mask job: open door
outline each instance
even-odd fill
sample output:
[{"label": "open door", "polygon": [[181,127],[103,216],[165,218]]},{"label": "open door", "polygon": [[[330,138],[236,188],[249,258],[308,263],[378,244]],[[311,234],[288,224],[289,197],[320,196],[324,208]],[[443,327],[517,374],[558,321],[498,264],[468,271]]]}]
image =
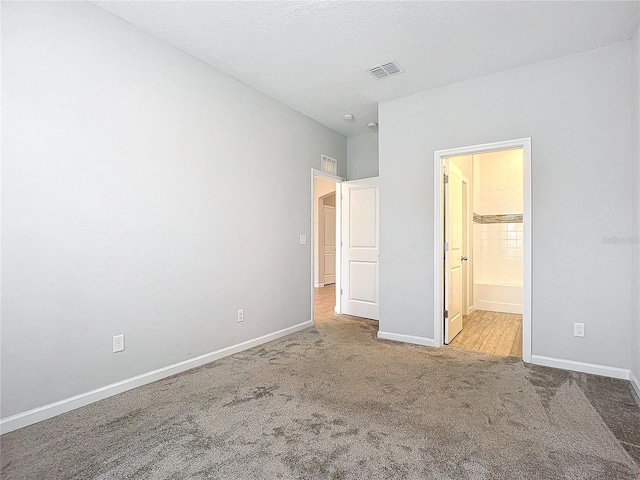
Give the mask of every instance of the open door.
[{"label": "open door", "polygon": [[444,214],[445,222],[445,274],[444,303],[445,307],[444,316],[444,343],[449,344],[462,329],[463,287],[463,275],[462,262],[467,260],[463,255],[463,175],[460,169],[447,159],[445,166],[445,210]]},{"label": "open door", "polygon": [[379,183],[378,176],[371,178],[342,182],[342,280],[341,312],[343,314],[379,320]]}]

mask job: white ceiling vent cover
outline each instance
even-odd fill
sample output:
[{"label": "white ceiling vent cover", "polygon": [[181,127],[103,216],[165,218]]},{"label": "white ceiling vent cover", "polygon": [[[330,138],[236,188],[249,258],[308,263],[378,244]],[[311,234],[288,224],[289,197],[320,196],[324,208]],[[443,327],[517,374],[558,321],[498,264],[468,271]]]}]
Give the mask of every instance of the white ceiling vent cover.
[{"label": "white ceiling vent cover", "polygon": [[337,177],[337,160],[333,158],[329,157],[325,155],[321,155],[321,171],[332,175]]},{"label": "white ceiling vent cover", "polygon": [[379,79],[398,74],[405,71],[394,61],[393,61],[379,65],[373,66],[369,70],[373,77]]}]

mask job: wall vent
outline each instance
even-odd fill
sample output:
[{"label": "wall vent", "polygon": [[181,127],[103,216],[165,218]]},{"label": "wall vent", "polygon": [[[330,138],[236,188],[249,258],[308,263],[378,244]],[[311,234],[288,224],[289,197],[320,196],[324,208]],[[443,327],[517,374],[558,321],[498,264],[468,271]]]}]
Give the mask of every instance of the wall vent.
[{"label": "wall vent", "polygon": [[329,157],[325,155],[321,155],[321,171],[332,175],[337,177],[337,160],[333,158]]},{"label": "wall vent", "polygon": [[371,74],[374,78],[379,79],[398,74],[405,71],[394,61],[389,62],[371,67],[369,70]]}]

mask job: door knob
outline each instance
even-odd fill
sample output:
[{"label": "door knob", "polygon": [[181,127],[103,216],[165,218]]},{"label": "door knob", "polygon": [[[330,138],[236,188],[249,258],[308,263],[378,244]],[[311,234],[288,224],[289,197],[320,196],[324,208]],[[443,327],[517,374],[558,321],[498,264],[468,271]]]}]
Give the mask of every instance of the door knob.
[{"label": "door knob", "polygon": [[469,258],[465,256],[461,256],[461,261],[467,261],[468,259]]}]

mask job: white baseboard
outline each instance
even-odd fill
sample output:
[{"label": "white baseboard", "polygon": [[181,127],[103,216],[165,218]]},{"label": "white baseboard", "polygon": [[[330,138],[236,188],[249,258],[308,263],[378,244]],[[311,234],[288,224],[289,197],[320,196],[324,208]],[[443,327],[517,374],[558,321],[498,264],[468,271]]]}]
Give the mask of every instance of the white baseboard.
[{"label": "white baseboard", "polygon": [[592,374],[619,379],[630,380],[631,373],[629,369],[601,365],[582,362],[555,358],[537,355],[532,355],[532,363],[536,365],[558,368],[560,369]]},{"label": "white baseboard", "polygon": [[285,336],[312,326],[314,322],[310,320],[305,322],[247,341],[145,373],[81,394],[20,413],[0,420],[0,434],[7,433],[59,415],[109,397],[182,372],[259,345]]},{"label": "white baseboard", "polygon": [[635,376],[632,371],[631,373],[630,371],[629,379],[638,397],[640,398],[640,381]]},{"label": "white baseboard", "polygon": [[397,341],[401,342],[434,347],[436,346],[434,340],[428,338],[408,335],[379,331],[377,335],[378,338],[383,339]]},{"label": "white baseboard", "polygon": [[483,300],[475,300],[475,309],[483,311],[488,311],[505,313],[516,314],[523,314],[523,304],[516,304],[499,302]]}]

